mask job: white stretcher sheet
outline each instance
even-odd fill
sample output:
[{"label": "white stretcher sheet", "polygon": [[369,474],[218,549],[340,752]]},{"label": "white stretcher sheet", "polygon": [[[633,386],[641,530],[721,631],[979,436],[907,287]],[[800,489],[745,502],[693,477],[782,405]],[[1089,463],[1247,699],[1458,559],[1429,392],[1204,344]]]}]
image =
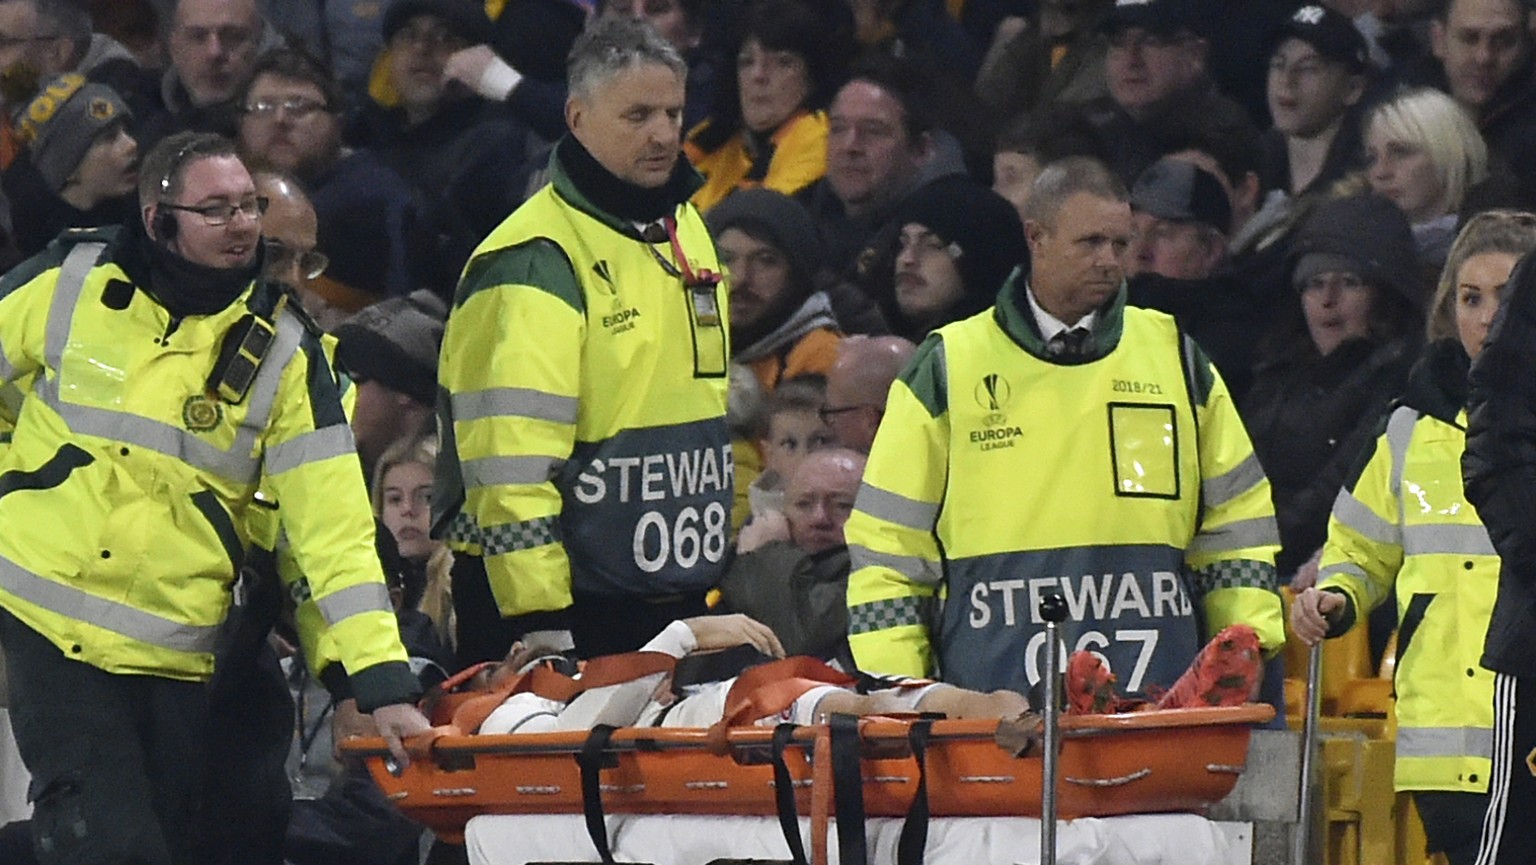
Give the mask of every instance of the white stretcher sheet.
[{"label": "white stretcher sheet", "polygon": [[[1252,835],[1246,823],[1217,823],[1194,814],[1160,814],[1080,819],[1060,822],[1057,835],[1057,865],[1250,865]],[[687,815],[667,816],[608,815],[610,847],[619,862],[642,862],[657,865],[702,865],[718,858],[789,859],[789,851],[776,818]],[[580,815],[491,815],[472,818],[467,825],[466,840],[471,865],[521,865],[532,862],[600,862]],[[925,865],[1039,865],[1039,820],[1031,818],[934,818],[930,824]],[[874,818],[867,822],[870,865],[894,865],[902,819]],[[828,839],[831,863],[838,861],[835,822]],[[801,818],[801,832],[810,856],[809,819]]]}]

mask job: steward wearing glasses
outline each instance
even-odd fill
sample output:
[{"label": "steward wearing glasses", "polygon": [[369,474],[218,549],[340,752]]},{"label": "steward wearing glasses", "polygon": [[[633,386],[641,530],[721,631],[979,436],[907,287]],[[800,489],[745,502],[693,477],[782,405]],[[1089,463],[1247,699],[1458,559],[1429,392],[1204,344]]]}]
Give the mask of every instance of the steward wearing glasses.
[{"label": "steward wearing glasses", "polygon": [[148,154],[139,188],[142,219],[122,229],[74,230],[0,280],[0,373],[27,393],[12,442],[0,458],[0,640],[7,658],[16,740],[37,790],[32,830],[43,865],[131,861],[164,865],[199,864],[209,680],[216,644],[247,547],[252,510],[274,505],[255,496],[259,485],[281,502],[280,521],[347,670],[359,704],[391,739],[428,728],[411,704],[418,686],[407,665],[372,540],[373,522],[336,386],[318,341],[277,286],[258,279],[262,204],[231,143],[217,136],[184,132],[167,139]]},{"label": "steward wearing glasses", "polygon": [[443,457],[439,464],[436,527],[456,552],[452,587],[462,661],[503,659],[513,640],[533,632],[556,631],[559,645],[585,656],[636,650],[673,620],[705,612],[704,594],[722,575],[729,540],[733,463],[725,418],[729,354],[727,298],[715,247],[696,208],[686,202],[701,181],[680,155],[685,65],[675,49],[646,25],[624,17],[602,17],[579,38],[569,61],[568,135],[555,146],[550,181],[480,243],[464,272],[446,328],[439,377]]},{"label": "steward wearing glasses", "polygon": [[1100,27],[1110,42],[1103,66],[1110,95],[1083,104],[1084,115],[1108,148],[1109,166],[1127,187],[1159,157],[1188,146],[1188,126],[1191,118],[1206,118],[1218,127],[1244,128],[1252,125],[1243,108],[1221,93],[1207,73],[1208,40],[1198,33],[1201,22],[1196,0],[1117,0]]}]

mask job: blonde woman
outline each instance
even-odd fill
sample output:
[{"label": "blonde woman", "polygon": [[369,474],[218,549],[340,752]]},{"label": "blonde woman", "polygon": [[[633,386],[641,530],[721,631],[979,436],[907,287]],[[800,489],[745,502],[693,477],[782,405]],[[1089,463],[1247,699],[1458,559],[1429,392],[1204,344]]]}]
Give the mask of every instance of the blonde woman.
[{"label": "blonde woman", "polygon": [[1536,247],[1536,215],[1495,210],[1472,218],[1451,248],[1431,309],[1428,351],[1411,376],[1407,391],[1361,468],[1336,499],[1319,568],[1319,585],[1302,591],[1292,609],[1293,632],[1307,644],[1343,634],[1395,590],[1399,617],[1395,684],[1398,723],[1395,787],[1413,794],[1433,852],[1443,852],[1452,865],[1469,865],[1475,860],[1489,795],[1494,714],[1494,674],[1479,663],[1498,585],[1499,561],[1482,523],[1463,493],[1461,461],[1466,445],[1468,367],[1481,352],[1506,283],[1519,258]]},{"label": "blonde woman", "polygon": [[453,556],[445,545],[430,537],[432,488],[438,445],[435,435],[399,440],[385,451],[376,465],[371,489],[374,512],[394,537],[404,564],[404,585],[399,607],[401,611],[418,610],[429,618],[440,642],[451,650],[453,629],[449,574]]},{"label": "blonde woman", "polygon": [[1406,214],[1412,226],[1421,261],[1438,269],[1444,261],[1457,229],[1457,215],[1469,188],[1487,178],[1489,171],[1488,149],[1473,119],[1453,98],[1437,90],[1425,88],[1403,91],[1373,108],[1367,117],[1364,136],[1367,156],[1367,178],[1373,192],[1392,201]]}]

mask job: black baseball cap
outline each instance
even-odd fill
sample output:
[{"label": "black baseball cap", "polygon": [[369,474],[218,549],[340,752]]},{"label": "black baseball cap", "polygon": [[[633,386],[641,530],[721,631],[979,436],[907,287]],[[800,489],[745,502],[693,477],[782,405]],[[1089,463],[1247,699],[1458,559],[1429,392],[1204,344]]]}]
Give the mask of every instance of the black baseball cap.
[{"label": "black baseball cap", "polygon": [[1344,64],[1352,74],[1364,74],[1369,67],[1369,53],[1365,39],[1348,16],[1328,7],[1318,4],[1309,4],[1297,9],[1280,27],[1271,50],[1271,54],[1286,38],[1296,38],[1308,43],[1324,58]]}]

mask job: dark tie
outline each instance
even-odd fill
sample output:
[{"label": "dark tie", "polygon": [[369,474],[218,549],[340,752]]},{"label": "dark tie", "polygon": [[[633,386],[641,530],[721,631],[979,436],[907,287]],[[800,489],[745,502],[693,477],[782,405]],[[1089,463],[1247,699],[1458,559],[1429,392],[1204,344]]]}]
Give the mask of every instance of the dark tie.
[{"label": "dark tie", "polygon": [[1050,339],[1048,345],[1051,355],[1069,358],[1078,358],[1083,356],[1090,333],[1088,329],[1081,327],[1076,327],[1061,332]]},{"label": "dark tie", "polygon": [[665,226],[660,220],[646,225],[641,232],[641,236],[647,243],[656,244],[666,243],[668,240],[668,236]]}]

